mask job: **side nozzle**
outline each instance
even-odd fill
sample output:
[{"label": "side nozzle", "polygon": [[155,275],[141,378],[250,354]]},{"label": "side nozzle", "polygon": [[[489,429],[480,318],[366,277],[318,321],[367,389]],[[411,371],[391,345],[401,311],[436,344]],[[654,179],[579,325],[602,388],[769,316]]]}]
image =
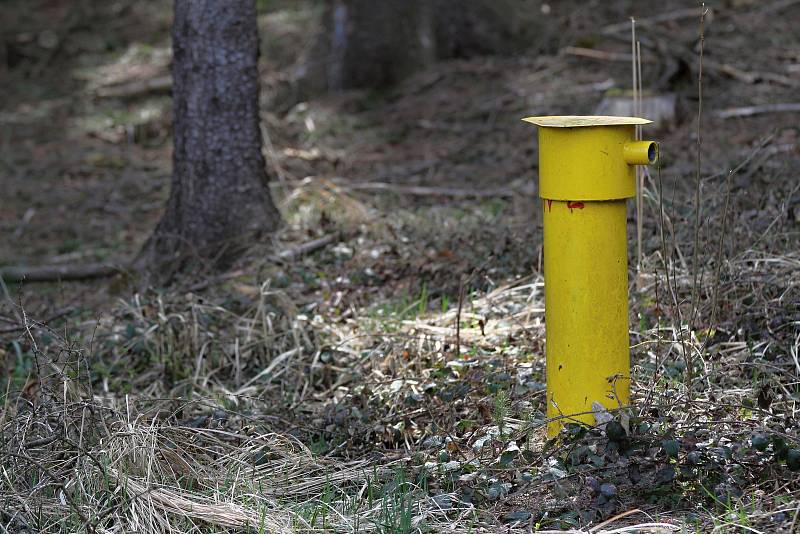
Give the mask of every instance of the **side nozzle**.
[{"label": "side nozzle", "polygon": [[647,165],[654,164],[658,158],[658,146],[656,142],[650,141],[631,141],[624,144],[623,151],[623,157],[627,164],[632,165]]}]

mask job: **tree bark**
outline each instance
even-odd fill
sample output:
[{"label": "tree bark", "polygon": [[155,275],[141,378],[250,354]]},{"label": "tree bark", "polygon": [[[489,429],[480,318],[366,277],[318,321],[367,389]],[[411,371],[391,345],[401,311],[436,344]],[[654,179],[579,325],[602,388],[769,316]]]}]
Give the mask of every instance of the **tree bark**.
[{"label": "tree bark", "polygon": [[554,34],[541,19],[540,7],[526,0],[380,0],[328,0],[320,35],[295,75],[299,100],[318,92],[357,88],[382,88],[393,84],[416,71],[425,69],[438,59],[462,58],[486,54],[511,54],[545,42]]},{"label": "tree bark", "polygon": [[344,16],[337,17],[334,36],[343,30],[347,38],[342,44],[343,51],[335,51],[342,55],[341,77],[332,89],[359,87],[384,87],[395,83],[415,71],[428,66],[435,60],[435,49],[430,4],[429,0],[383,0],[378,7],[373,0],[336,0],[336,14],[344,7]]},{"label": "tree bark", "polygon": [[281,219],[269,193],[264,159],[261,152],[262,138],[259,126],[258,35],[254,0],[174,0],[172,87],[174,114],[174,142],[172,188],[165,213],[134,264],[162,282],[188,262],[202,261],[214,271],[228,266],[254,234],[273,231],[279,227]]},{"label": "tree bark", "polygon": [[435,12],[435,19],[434,33],[436,37],[437,55],[439,59],[462,58],[493,54],[508,55],[518,53],[532,47],[544,47],[552,35],[553,29],[547,27],[540,10],[541,6],[529,0],[433,0]]},{"label": "tree bark", "polygon": [[432,4],[429,0],[327,0],[322,32],[318,37],[307,61],[302,63],[298,77],[304,86],[301,90],[304,94],[364,87],[380,88],[393,84],[415,71],[428,66],[435,60],[435,39],[433,31]]}]

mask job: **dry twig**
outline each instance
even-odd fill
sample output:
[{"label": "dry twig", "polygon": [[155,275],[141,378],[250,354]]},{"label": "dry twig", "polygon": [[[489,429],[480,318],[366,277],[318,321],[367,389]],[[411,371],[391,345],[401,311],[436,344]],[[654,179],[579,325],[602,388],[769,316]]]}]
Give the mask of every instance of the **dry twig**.
[{"label": "dry twig", "polygon": [[723,119],[746,117],[760,114],[800,112],[800,103],[779,103],[775,104],[768,104],[730,108],[715,112],[714,116]]}]

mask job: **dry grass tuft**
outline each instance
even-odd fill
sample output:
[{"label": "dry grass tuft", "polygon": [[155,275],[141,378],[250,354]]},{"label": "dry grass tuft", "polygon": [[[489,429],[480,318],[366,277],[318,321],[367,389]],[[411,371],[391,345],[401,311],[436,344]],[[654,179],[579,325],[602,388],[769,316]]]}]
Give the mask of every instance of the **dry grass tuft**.
[{"label": "dry grass tuft", "polygon": [[[508,216],[477,204],[453,213],[438,207],[422,208],[360,229],[340,245],[288,263],[257,266],[208,290],[139,295],[120,303],[113,315],[78,327],[87,337],[70,340],[31,321],[12,345],[34,364],[19,381],[9,383],[2,418],[3,471],[0,480],[3,528],[59,532],[336,531],[524,531],[532,526],[566,528],[565,532],[671,532],[693,520],[700,530],[746,528],[760,532],[778,516],[794,522],[800,488],[786,469],[785,450],[797,447],[798,349],[794,274],[800,260],[787,244],[795,240],[781,204],[764,211],[765,223],[743,225],[742,216],[733,219],[721,266],[714,247],[704,246],[695,323],[673,312],[691,300],[692,273],[680,260],[689,230],[675,224],[667,250],[652,241],[645,256],[633,321],[634,409],[614,415],[629,429],[623,445],[598,432],[569,429],[558,444],[544,439],[543,281],[538,274],[518,276],[533,255],[503,256],[504,268],[490,270],[485,255],[462,254],[461,302],[452,282],[439,287],[437,277],[476,235],[506,230],[490,222]],[[430,285],[407,284],[419,274],[395,269],[419,255],[415,248],[434,218],[443,222],[457,214],[461,224],[442,226],[441,252],[425,253]],[[732,195],[732,213],[746,213],[751,197]],[[695,367],[690,387],[684,382],[686,351],[691,351]],[[617,495],[605,500],[593,487],[612,483]],[[330,190],[329,205],[359,201]],[[645,523],[623,513],[636,507],[650,516]],[[680,218],[678,201],[667,209],[672,222]],[[767,440],[764,451],[753,447],[762,434]],[[356,283],[358,272],[376,273]]]}]

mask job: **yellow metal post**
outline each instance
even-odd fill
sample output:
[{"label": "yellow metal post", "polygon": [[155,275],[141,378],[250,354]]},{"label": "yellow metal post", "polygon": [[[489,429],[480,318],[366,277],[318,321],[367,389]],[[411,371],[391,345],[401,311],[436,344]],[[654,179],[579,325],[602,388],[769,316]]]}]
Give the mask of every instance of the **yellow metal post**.
[{"label": "yellow metal post", "polygon": [[633,166],[654,163],[658,155],[655,142],[634,140],[634,127],[651,121],[629,117],[598,117],[561,116],[557,117],[530,117],[523,120],[539,126],[539,191],[543,206],[547,391],[547,416],[554,420],[548,427],[548,435],[555,436],[566,422],[595,423],[593,403],[597,402],[610,410],[629,404],[630,363],[628,325],[627,223],[626,199],[635,196],[636,187]]}]

